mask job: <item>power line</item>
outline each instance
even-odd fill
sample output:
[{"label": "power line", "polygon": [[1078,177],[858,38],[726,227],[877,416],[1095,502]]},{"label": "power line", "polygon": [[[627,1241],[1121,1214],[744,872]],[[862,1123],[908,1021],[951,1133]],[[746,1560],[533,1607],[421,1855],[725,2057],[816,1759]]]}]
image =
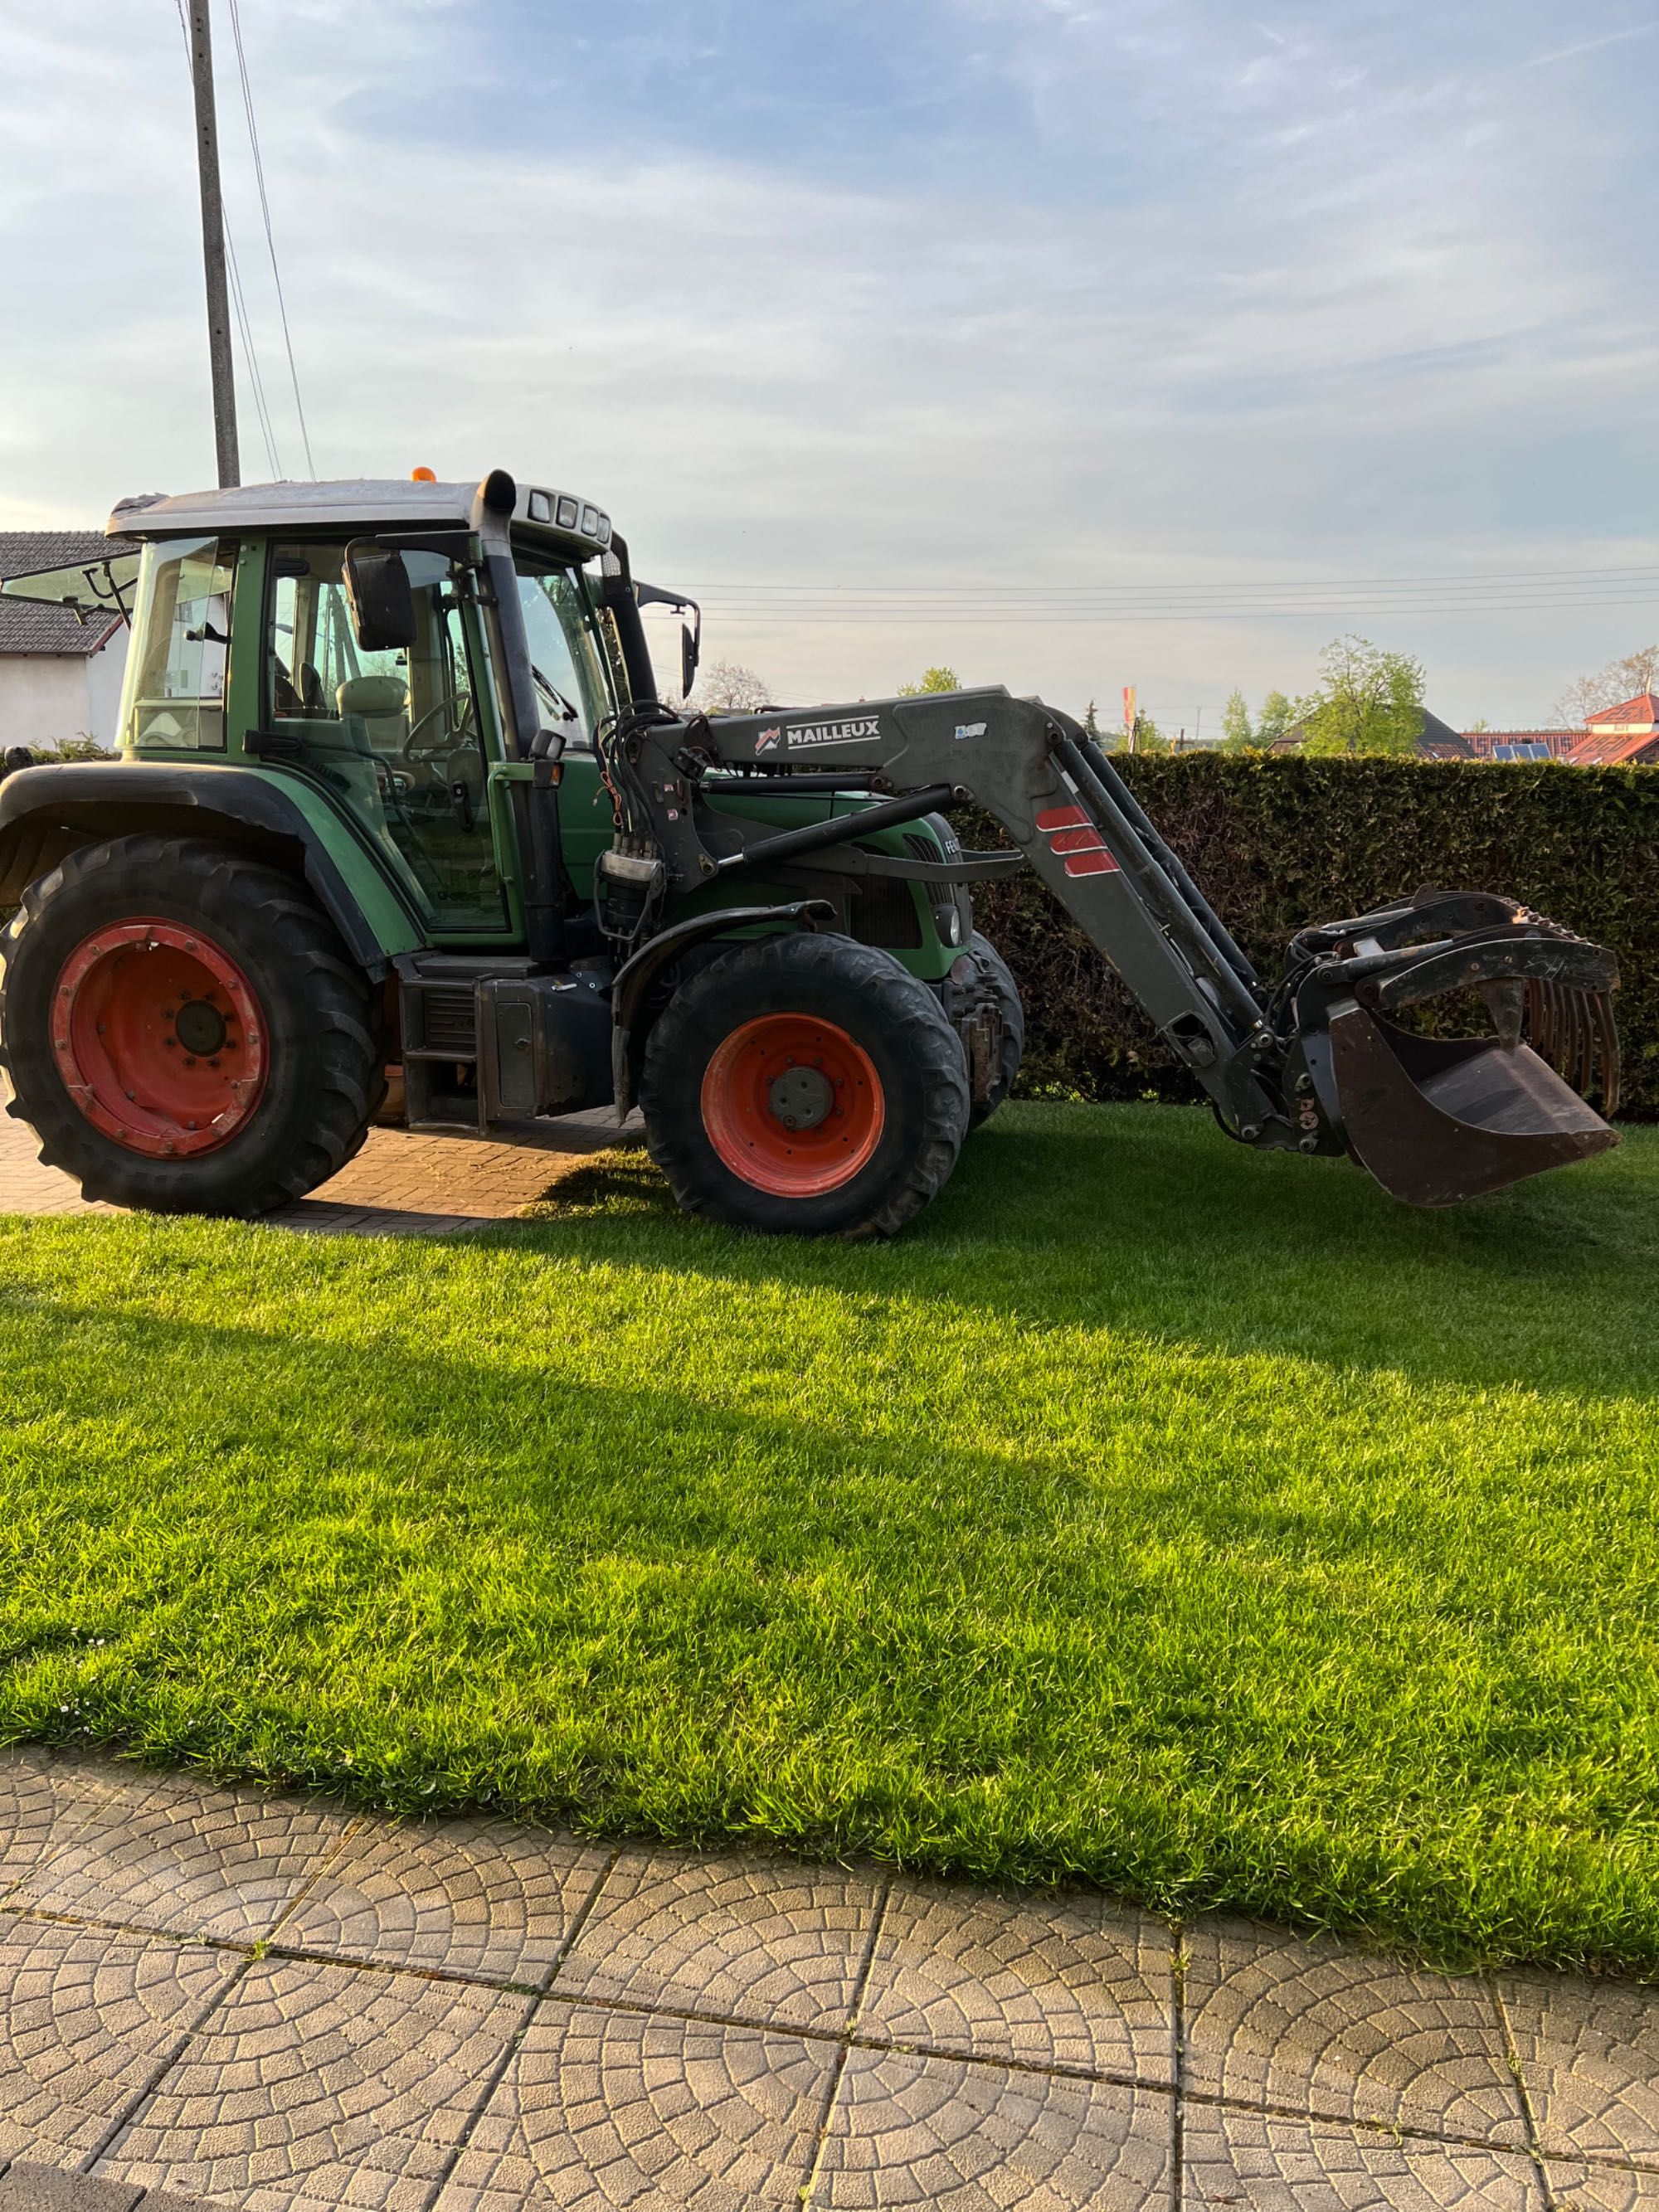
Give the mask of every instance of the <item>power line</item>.
[{"label": "power line", "polygon": [[282,472],[272,423],[265,397],[234,245],[227,219],[224,232],[232,301],[238,325],[261,434],[273,478],[280,478]]},{"label": "power line", "polygon": [[316,476],[280,275],[249,76],[246,64],[237,0],[229,0],[229,13],[263,222],[295,401],[308,472],[314,483]]},{"label": "power line", "polygon": [[883,586],[731,580],[709,586],[704,601],[708,613],[747,627],[850,624],[905,627],[1044,623],[1092,624],[1275,619],[1363,620],[1386,617],[1559,612],[1581,608],[1636,608],[1659,605],[1659,566],[1632,564],[1600,568],[1468,571],[1459,574],[1285,580],[1028,584],[933,581]]},{"label": "power line", "polygon": [[1170,609],[1155,607],[1081,611],[990,605],[975,608],[842,609],[831,612],[754,608],[705,599],[704,615],[747,628],[864,626],[918,629],[925,626],[979,629],[1001,623],[1012,626],[1064,624],[1087,626],[1326,619],[1355,621],[1383,616],[1392,618],[1450,617],[1474,615],[1563,612],[1577,609],[1655,609],[1657,594],[1632,597],[1585,596],[1549,600],[1425,600],[1417,603],[1287,605],[1215,605]]},{"label": "power line", "polygon": [[1016,584],[995,579],[873,587],[865,585],[724,579],[720,586],[735,592],[836,594],[890,597],[914,595],[1029,596],[1047,599],[1060,594],[1139,592],[1267,591],[1301,592],[1328,588],[1364,592],[1395,586],[1437,590],[1449,585],[1509,586],[1626,579],[1659,579],[1659,563],[1635,563],[1601,568],[1479,570],[1375,577],[1308,577],[1273,580],[1200,580],[1188,584],[1172,579],[1142,583],[1105,580],[1081,585]]}]

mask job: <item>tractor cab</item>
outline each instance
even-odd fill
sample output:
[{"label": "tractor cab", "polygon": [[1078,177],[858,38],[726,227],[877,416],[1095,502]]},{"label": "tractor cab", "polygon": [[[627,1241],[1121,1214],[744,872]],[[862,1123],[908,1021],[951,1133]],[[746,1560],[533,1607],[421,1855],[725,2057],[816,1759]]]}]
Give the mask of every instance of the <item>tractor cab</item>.
[{"label": "tractor cab", "polygon": [[500,471],[480,486],[432,481],[264,485],[125,501],[111,517],[112,555],[104,562],[8,581],[6,592],[72,606],[88,617],[118,608],[132,628],[118,737],[123,758],[144,764],[274,770],[327,794],[357,839],[368,841],[429,938],[463,945],[516,939],[526,923],[514,853],[512,784],[533,776],[532,757],[568,761],[567,800],[580,856],[590,863],[611,830],[592,754],[596,732],[635,698],[656,696],[623,544],[593,503],[554,489],[518,487]]}]

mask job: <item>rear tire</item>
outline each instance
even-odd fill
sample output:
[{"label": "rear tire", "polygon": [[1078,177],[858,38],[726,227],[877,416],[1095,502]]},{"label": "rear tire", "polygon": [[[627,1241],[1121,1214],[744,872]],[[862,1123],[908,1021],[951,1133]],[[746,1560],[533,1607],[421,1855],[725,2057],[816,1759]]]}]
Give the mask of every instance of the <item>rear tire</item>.
[{"label": "rear tire", "polygon": [[893,1234],[939,1193],[952,1170],[968,1124],[969,1091],[962,1048],[935,996],[888,953],[836,935],[775,936],[737,947],[698,973],[672,998],[647,1040],[640,1096],[650,1151],[684,1208],[714,1222],[777,1233],[860,1237]]},{"label": "rear tire", "polygon": [[380,998],[300,884],[266,865],[207,842],[145,833],[76,849],[28,890],[0,949],[0,1057],[14,1094],[8,1110],[36,1131],[42,1162],[75,1176],[87,1198],[158,1212],[254,1217],[293,1201],[336,1173],[359,1147],[385,1089]]}]

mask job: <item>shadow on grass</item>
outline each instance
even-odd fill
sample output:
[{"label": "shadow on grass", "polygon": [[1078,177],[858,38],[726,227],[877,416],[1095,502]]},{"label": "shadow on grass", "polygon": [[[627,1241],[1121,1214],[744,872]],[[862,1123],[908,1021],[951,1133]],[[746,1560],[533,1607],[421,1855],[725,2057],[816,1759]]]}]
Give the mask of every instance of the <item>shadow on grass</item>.
[{"label": "shadow on grass", "polygon": [[1650,1326],[1651,1295],[1659,1280],[1659,1134],[1644,1131],[1612,1156],[1454,1209],[1425,1212],[1399,1205],[1349,1163],[1255,1153],[1224,1139],[1205,1113],[1170,1107],[1079,1108],[1014,1106],[970,1142],[946,1191],[901,1237],[884,1246],[743,1236],[685,1219],[643,1154],[603,1154],[565,1180],[534,1219],[488,1231],[489,1243],[696,1273],[715,1280],[940,1301],[1001,1314],[1018,1329],[1121,1329],[1225,1352],[1293,1357],[1340,1370],[1385,1370],[1425,1381],[1644,1397],[1659,1389],[1659,1339]]},{"label": "shadow on grass", "polygon": [[[686,1839],[767,1836],[804,1849],[873,1850],[944,1872],[1096,1881],[1178,1912],[1214,1905],[1491,1954],[1652,1956],[1649,1847],[1624,1835],[1648,1787],[1638,1687],[1613,1635],[1569,1652],[1534,1648],[1531,1616],[1630,1610],[1641,1577],[1617,1567],[1618,1504],[1557,1512],[1564,1541],[1514,1594],[1529,1502],[1498,1500],[1488,1559],[1462,1542],[1431,1485],[1405,1477],[1407,1510],[1380,1520],[1339,1480],[1316,1510],[1250,1442],[1250,1407],[1230,1446],[1089,1476],[1054,1447],[1012,1455],[914,1427],[854,1426],[708,1403],[688,1387],[570,1380],[509,1328],[495,1355],[305,1334],[305,1314],[261,1327],[39,1296],[14,1308],[14,1468],[0,1548],[0,1730],[124,1741],[240,1771],[299,1778],[404,1809],[483,1804]],[[434,1297],[511,1285],[507,1267],[431,1249]],[[637,1165],[593,1170],[594,1201],[660,1218]],[[526,1315],[546,1324],[544,1283]]]}]

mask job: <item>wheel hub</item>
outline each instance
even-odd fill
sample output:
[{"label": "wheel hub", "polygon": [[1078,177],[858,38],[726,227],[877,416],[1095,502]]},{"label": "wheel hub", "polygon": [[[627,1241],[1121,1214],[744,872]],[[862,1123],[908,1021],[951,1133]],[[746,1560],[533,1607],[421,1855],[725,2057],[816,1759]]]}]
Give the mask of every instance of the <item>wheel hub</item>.
[{"label": "wheel hub", "polygon": [[210,996],[188,1000],[179,1008],[173,1023],[179,1044],[189,1054],[206,1057],[220,1052],[227,1042],[228,1030],[225,1017]]},{"label": "wheel hub", "polygon": [[841,1026],[804,1014],[781,1011],[744,1023],[724,1040],[707,1064],[701,1091],[702,1119],[711,1146],[723,1165],[755,1188],[789,1198],[808,1199],[839,1189],[861,1172],[875,1153],[885,1124],[886,1103],[883,1083],[868,1051]]},{"label": "wheel hub", "polygon": [[809,1131],[821,1125],[835,1107],[835,1085],[819,1066],[792,1065],[769,1085],[769,1103],[772,1113],[787,1129]]},{"label": "wheel hub", "polygon": [[104,926],[87,937],[64,963],[54,989],[52,1012],[53,1057],[69,1097],[89,1122],[125,1149],[153,1158],[186,1157],[214,1150],[228,1140],[255,1110],[264,1090],[269,1061],[264,1014],[252,985],[234,958],[199,928],[156,918],[135,917]]}]

